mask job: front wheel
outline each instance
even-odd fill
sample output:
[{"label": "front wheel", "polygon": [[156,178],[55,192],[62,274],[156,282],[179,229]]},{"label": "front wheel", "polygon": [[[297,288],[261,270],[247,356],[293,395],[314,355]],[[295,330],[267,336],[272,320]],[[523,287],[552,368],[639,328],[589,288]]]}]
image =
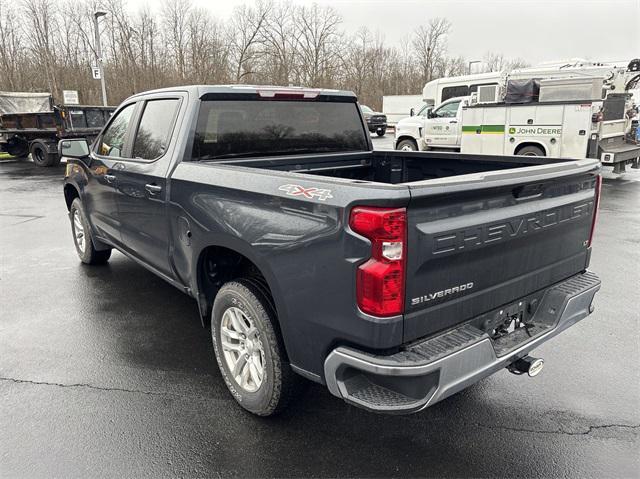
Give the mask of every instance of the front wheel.
[{"label": "front wheel", "polygon": [[283,345],[278,333],[275,312],[264,291],[250,280],[241,280],[226,283],[219,291],[215,299],[212,312],[212,338],[216,359],[221,373],[228,388],[240,406],[252,413],[261,416],[269,416],[277,413],[284,409],[292,396],[300,378],[292,371],[286,357]]},{"label": "front wheel", "polygon": [[414,141],[409,139],[407,139],[400,141],[396,146],[396,150],[407,151],[418,151],[417,145]]},{"label": "front wheel", "polygon": [[80,199],[76,198],[72,203],[70,211],[71,226],[75,248],[79,258],[83,263],[93,265],[106,263],[110,257],[111,253],[111,249],[103,250],[99,251],[95,249],[91,236],[90,228],[82,209]]},{"label": "front wheel", "polygon": [[378,129],[376,132],[376,134],[380,137],[384,136],[386,132],[386,129],[382,128],[384,129]]}]

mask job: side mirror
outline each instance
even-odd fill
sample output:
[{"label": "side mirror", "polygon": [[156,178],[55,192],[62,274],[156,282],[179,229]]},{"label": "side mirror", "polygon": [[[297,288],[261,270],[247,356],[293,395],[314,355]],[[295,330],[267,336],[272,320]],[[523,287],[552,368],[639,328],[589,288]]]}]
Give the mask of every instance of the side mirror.
[{"label": "side mirror", "polygon": [[89,155],[90,152],[88,143],[87,143],[86,139],[67,139],[65,140],[61,140],[58,144],[58,152],[60,157],[64,157],[80,159],[85,158]]},{"label": "side mirror", "polygon": [[411,108],[410,111],[410,115],[412,118],[415,114],[414,108]]},{"label": "side mirror", "polygon": [[432,118],[434,117],[433,113],[433,109],[431,108],[429,108],[426,112],[427,119],[428,118]]}]

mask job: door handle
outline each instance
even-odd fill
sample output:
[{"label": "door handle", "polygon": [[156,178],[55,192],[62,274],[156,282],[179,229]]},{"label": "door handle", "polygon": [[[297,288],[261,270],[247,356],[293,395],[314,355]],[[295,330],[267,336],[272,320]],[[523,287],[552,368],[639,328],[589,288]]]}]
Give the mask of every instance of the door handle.
[{"label": "door handle", "polygon": [[452,124],[456,124],[459,122],[456,120],[452,120],[448,123]]},{"label": "door handle", "polygon": [[155,195],[161,192],[162,191],[162,187],[158,185],[151,183],[153,184],[147,184],[146,183],[145,188],[151,195]]},{"label": "door handle", "polygon": [[104,178],[107,183],[112,183],[116,180],[116,176],[114,175],[106,174],[105,173]]}]

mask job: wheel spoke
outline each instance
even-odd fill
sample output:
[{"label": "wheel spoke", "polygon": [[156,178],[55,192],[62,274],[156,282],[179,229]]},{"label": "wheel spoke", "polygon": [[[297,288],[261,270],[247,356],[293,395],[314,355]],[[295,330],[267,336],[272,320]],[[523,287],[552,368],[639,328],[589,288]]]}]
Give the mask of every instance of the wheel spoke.
[{"label": "wheel spoke", "polygon": [[84,227],[78,210],[74,210],[73,215],[73,230],[77,246],[82,253],[85,249],[85,242]]},{"label": "wheel spoke", "polygon": [[249,369],[251,378],[254,383],[258,388],[262,382],[262,378],[260,372],[253,361],[249,364]]},{"label": "wheel spoke", "polygon": [[226,341],[222,340],[222,346],[223,350],[228,351],[242,352],[243,351],[243,347],[241,344],[237,343],[233,343]]},{"label": "wheel spoke", "polygon": [[239,376],[243,371],[246,365],[246,355],[244,354],[240,354],[233,368],[232,375],[235,378]]},{"label": "wheel spoke", "polygon": [[242,313],[238,313],[236,308],[230,308],[228,311],[232,319],[234,329],[240,333],[246,333],[248,329],[244,321],[243,315]]},{"label": "wheel spoke", "polygon": [[250,373],[250,369],[249,365],[245,360],[244,366],[241,373],[241,386],[246,389],[248,389],[248,381]]},{"label": "wheel spoke", "polygon": [[223,326],[222,325],[221,330],[222,335],[230,339],[237,340],[241,340],[241,334],[238,332],[232,330]]}]

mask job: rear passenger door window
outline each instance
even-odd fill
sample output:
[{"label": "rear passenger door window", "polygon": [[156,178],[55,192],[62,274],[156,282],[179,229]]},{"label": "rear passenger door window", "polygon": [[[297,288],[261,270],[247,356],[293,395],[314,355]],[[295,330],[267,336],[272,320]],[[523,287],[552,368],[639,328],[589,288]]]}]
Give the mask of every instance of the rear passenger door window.
[{"label": "rear passenger door window", "polygon": [[116,114],[113,120],[106,129],[102,135],[98,147],[97,155],[109,157],[122,157],[124,153],[125,143],[129,126],[135,107],[135,103],[126,106]]},{"label": "rear passenger door window", "polygon": [[179,99],[170,98],[172,99],[164,99],[150,100],[146,102],[144,108],[133,145],[132,157],[135,159],[152,160],[160,158],[165,152],[169,143],[179,103]]}]

